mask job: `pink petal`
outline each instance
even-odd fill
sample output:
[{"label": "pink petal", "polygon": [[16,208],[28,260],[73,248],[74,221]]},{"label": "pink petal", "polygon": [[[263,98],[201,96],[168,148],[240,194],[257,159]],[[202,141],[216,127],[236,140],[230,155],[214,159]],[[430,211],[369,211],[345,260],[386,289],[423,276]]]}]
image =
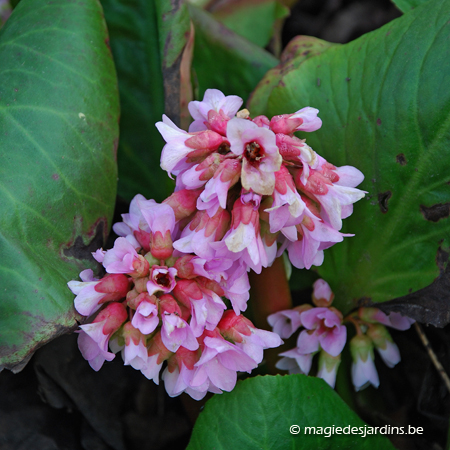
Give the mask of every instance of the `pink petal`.
[{"label": "pink petal", "polygon": [[311,333],[310,334],[307,330],[303,330],[299,335],[297,341],[297,346],[299,354],[307,354],[317,352],[319,349],[319,338],[315,332]]},{"label": "pink petal", "polygon": [[320,344],[324,351],[335,357],[339,355],[342,351],[345,345],[347,337],[347,331],[346,327],[342,325],[338,328],[334,328],[323,334],[319,336],[319,340]]}]

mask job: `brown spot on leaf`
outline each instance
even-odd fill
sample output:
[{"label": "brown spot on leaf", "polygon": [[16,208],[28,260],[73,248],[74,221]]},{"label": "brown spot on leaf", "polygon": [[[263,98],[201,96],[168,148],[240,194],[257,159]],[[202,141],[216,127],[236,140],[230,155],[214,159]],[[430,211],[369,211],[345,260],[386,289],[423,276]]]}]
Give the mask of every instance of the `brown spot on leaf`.
[{"label": "brown spot on leaf", "polygon": [[388,201],[391,197],[392,195],[391,191],[385,191],[387,192],[379,193],[378,196],[378,200],[381,212],[383,213],[387,213],[388,211]]},{"label": "brown spot on leaf", "polygon": [[106,221],[107,220],[103,218],[98,220],[93,228],[92,232],[88,234],[93,238],[86,244],[82,236],[76,236],[71,246],[63,249],[63,254],[67,257],[73,257],[77,259],[81,259],[88,260],[92,261],[92,253],[103,246],[104,239],[105,237],[104,232],[107,227],[105,225]]},{"label": "brown spot on leaf", "polygon": [[427,207],[423,205],[420,205],[420,211],[426,220],[434,222],[437,222],[442,219],[449,217],[450,213],[450,202],[445,203],[440,203]]},{"label": "brown spot on leaf", "polygon": [[407,164],[407,161],[405,155],[402,153],[401,153],[396,156],[396,162],[403,166]]},{"label": "brown spot on leaf", "polygon": [[377,125],[380,126],[382,122],[380,118],[378,118],[376,122]]},{"label": "brown spot on leaf", "polygon": [[55,172],[52,176],[52,177],[54,180],[58,180],[59,179],[59,175],[56,173]]}]

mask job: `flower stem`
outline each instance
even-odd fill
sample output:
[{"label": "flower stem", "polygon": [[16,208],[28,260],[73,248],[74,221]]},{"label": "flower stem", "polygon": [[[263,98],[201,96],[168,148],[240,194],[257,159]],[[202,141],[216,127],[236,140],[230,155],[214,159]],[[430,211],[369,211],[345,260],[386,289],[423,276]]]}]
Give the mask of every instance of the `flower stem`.
[{"label": "flower stem", "polygon": [[[263,329],[271,329],[266,319],[269,315],[279,311],[292,308],[292,299],[288,282],[286,275],[283,259],[281,257],[276,259],[271,267],[262,269],[261,275],[250,271],[249,277],[251,286],[250,295],[250,303],[253,314],[253,322],[256,327]],[[265,350],[265,358],[270,373],[277,373],[275,365],[279,358],[278,355],[283,350],[279,348]]]}]

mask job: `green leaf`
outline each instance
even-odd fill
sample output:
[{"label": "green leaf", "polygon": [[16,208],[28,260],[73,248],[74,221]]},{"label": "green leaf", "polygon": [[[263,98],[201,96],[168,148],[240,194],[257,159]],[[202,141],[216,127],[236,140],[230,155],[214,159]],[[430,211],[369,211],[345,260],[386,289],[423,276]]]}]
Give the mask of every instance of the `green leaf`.
[{"label": "green leaf", "polygon": [[324,124],[319,131],[302,135],[315,150],[333,164],[340,166],[349,164],[358,167],[365,175],[365,180],[359,187],[369,193],[355,205],[354,214],[344,221],[343,232],[357,234],[325,251],[325,263],[317,269],[319,274],[328,281],[336,294],[335,305],[346,313],[362,299],[381,302],[416,291],[432,283],[439,273],[438,251],[440,246],[448,247],[450,234],[450,192],[449,187],[450,159],[448,155],[450,136],[450,92],[446,87],[450,82],[450,58],[448,45],[450,0],[433,2],[433,8],[424,5],[379,29],[345,45],[332,47],[306,60],[297,68],[290,70],[287,62],[285,72],[270,94],[266,112],[270,115],[293,112],[308,105],[319,109]]},{"label": "green leaf", "polygon": [[206,89],[211,88],[219,89],[226,95],[238,95],[245,100],[267,71],[278,64],[278,60],[269,53],[234,33],[214,19],[210,14],[189,4],[189,11],[195,27],[195,45],[193,66],[198,84],[198,98],[202,98]]},{"label": "green leaf", "polygon": [[274,32],[274,27],[277,20],[286,17],[289,13],[289,9],[275,0],[242,0],[240,1],[230,1],[223,6],[223,2],[219,5],[219,9],[215,9],[213,14],[216,19],[237,34],[245,38],[251,42],[263,48],[269,44]]},{"label": "green leaf", "polygon": [[256,116],[264,113],[267,107],[267,103],[272,91],[281,81],[285,72],[288,71],[298,70],[301,64],[308,59],[321,53],[332,46],[341,44],[334,44],[314,37],[306,36],[295,36],[288,44],[281,55],[281,63],[272,69],[268,71],[249,98],[248,106],[253,116]]},{"label": "green leaf", "polygon": [[392,0],[399,10],[405,13],[415,8],[420,5],[429,1],[430,0]]},{"label": "green leaf", "polygon": [[169,195],[173,189],[173,183],[167,175],[160,167],[160,157],[164,142],[155,126],[165,112],[177,124],[180,114],[180,91],[179,66],[189,27],[189,18],[186,6],[178,0],[174,2],[167,2],[163,0],[102,0],[111,40],[110,42],[118,74],[121,106],[120,136],[118,157],[119,167],[119,195],[128,200],[140,193],[146,197],[161,201]]},{"label": "green leaf", "polygon": [[100,247],[109,230],[115,201],[117,172],[115,157],[118,135],[118,97],[116,76],[111,55],[107,45],[107,33],[100,4],[94,0],[87,0],[81,4],[59,0],[22,0],[0,33],[0,189],[1,193],[0,212],[0,268],[1,290],[0,313],[0,367],[20,369],[20,363],[39,346],[56,336],[76,327],[79,318],[73,307],[73,295],[66,285],[69,280],[78,278],[79,272],[93,262],[90,252]]},{"label": "green leaf", "polygon": [[[379,434],[370,434],[362,436],[367,426],[322,379],[302,375],[252,377],[239,383],[232,392],[214,396],[207,403],[197,420],[187,450],[213,449],[218,450],[239,449],[254,450],[280,450],[291,449],[300,450],[321,449],[369,449],[390,450],[394,448],[387,438]],[[355,434],[344,434],[345,427],[358,427]],[[299,434],[290,434],[291,425],[297,425],[301,428]],[[322,430],[315,429],[316,433],[309,434],[305,427],[322,427]],[[342,427],[341,434],[336,434],[336,427]]]}]

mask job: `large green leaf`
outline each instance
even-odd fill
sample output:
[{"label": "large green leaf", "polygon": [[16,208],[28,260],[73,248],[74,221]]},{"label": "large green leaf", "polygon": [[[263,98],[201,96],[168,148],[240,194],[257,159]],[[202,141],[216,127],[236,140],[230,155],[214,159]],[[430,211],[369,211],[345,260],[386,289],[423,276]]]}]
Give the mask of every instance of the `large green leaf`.
[{"label": "large green leaf", "polygon": [[[322,379],[301,375],[281,375],[250,378],[239,383],[232,392],[214,396],[206,405],[198,418],[187,450],[204,450],[208,449],[223,450],[233,449],[260,450],[284,450],[288,449],[303,450],[318,449],[322,450],[331,449],[369,449],[390,450],[394,448],[387,438],[379,434],[367,434],[367,426]],[[289,428],[294,425],[300,426],[299,434],[291,434]],[[306,431],[304,427],[322,427],[323,430],[315,429],[315,433]],[[336,434],[337,427],[341,427],[340,434]]]},{"label": "large green leaf", "polygon": [[[332,47],[306,60],[297,68],[289,70],[288,62],[282,77],[269,96],[266,111],[270,115],[292,112],[309,105],[319,109],[324,124],[320,131],[303,135],[314,149],[335,165],[355,165],[365,174],[365,180],[360,187],[368,192],[366,198],[357,203],[353,215],[344,221],[343,231],[357,234],[325,251],[325,263],[318,268],[319,274],[329,282],[336,294],[336,305],[346,312],[364,298],[379,302],[408,294],[432,283],[439,273],[440,258],[436,258],[440,247],[448,247],[450,231],[450,191],[449,187],[450,159],[448,151],[450,140],[450,48],[448,41],[450,30],[450,0],[435,0],[432,5],[423,5],[385,26],[346,45]],[[258,89],[249,110],[255,115],[263,112],[262,103],[257,103]]]},{"label": "large green leaf", "polygon": [[397,7],[399,9],[404,13],[405,13],[430,0],[392,0],[393,2]]},{"label": "large green leaf", "polygon": [[274,33],[275,24],[281,19],[289,15],[289,9],[276,0],[233,0],[226,2],[221,2],[211,11],[216,19],[233,31],[253,43],[263,48],[268,45]]},{"label": "large green leaf", "polygon": [[77,325],[72,294],[65,284],[72,279],[78,279],[78,272],[93,262],[90,252],[101,246],[110,228],[115,199],[117,172],[115,157],[118,135],[118,97],[116,77],[111,55],[107,45],[107,33],[100,4],[95,0],[76,3],[59,0],[22,0],[0,33],[0,255],[1,300],[0,305],[0,365],[14,369],[41,344]]},{"label": "large green leaf", "polygon": [[269,53],[256,45],[239,36],[214,19],[212,15],[189,4],[189,11],[195,27],[195,43],[193,67],[198,85],[198,97],[202,98],[206,89],[211,88],[219,89],[227,95],[238,95],[245,100],[267,71],[278,64],[278,60]]},{"label": "large green leaf", "polygon": [[180,104],[179,67],[182,53],[189,29],[189,16],[185,5],[181,1],[169,2],[162,0],[102,0],[110,36],[110,43],[118,73],[121,107],[120,136],[118,157],[119,167],[119,195],[129,200],[139,192],[147,197],[161,201],[171,193],[174,184],[160,166],[160,157],[164,142],[155,126],[165,112],[178,123]]},{"label": "large green leaf", "polygon": [[268,100],[274,88],[279,84],[287,70],[291,71],[298,70],[301,64],[308,59],[321,53],[330,47],[338,44],[331,43],[311,36],[297,36],[288,43],[281,55],[280,64],[268,71],[255,90],[250,96],[249,103],[253,112],[257,111],[264,112],[267,106]]}]

